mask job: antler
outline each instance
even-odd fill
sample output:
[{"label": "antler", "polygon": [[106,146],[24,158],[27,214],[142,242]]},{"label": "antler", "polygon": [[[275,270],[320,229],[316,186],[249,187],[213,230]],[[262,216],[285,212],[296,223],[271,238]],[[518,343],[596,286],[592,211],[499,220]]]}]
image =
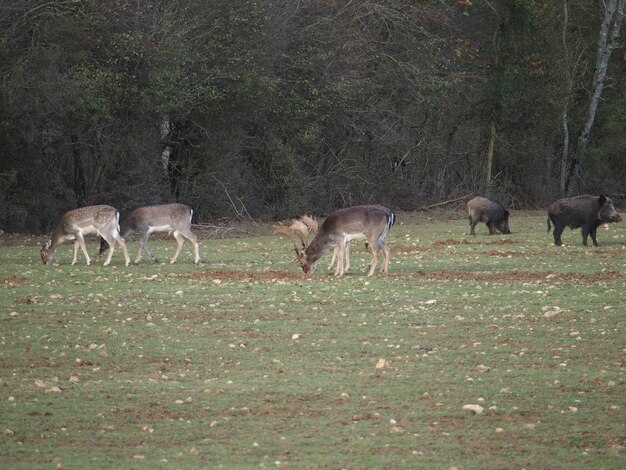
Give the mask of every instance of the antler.
[{"label": "antler", "polygon": [[299,256],[300,252],[297,246],[296,242],[294,238],[294,232],[287,226],[282,224],[278,224],[273,226],[273,234],[279,234],[286,235],[290,239],[292,243],[297,256]]},{"label": "antler", "polygon": [[289,228],[300,240],[302,244],[303,248],[305,248],[307,244],[309,228],[303,221],[296,219],[292,221],[292,222]]},{"label": "antler", "polygon": [[319,226],[317,220],[313,217],[306,214],[302,216],[300,220],[308,227],[309,231],[316,235],[317,234],[319,230]]}]

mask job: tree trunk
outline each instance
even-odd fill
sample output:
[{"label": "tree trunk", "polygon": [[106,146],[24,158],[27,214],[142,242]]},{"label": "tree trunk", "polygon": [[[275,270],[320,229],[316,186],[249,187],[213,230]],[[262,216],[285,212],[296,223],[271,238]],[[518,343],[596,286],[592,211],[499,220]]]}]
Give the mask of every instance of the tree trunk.
[{"label": "tree trunk", "polygon": [[561,195],[564,196],[567,190],[568,165],[569,157],[569,129],[567,109],[565,109],[562,115],[563,137],[563,143],[561,163],[560,168],[560,172],[559,187]]},{"label": "tree trunk", "polygon": [[81,155],[80,144],[76,135],[71,135],[70,138],[74,164],[73,181],[73,188],[77,203],[80,206],[84,206],[87,200],[86,193],[86,187],[85,174]]},{"label": "tree trunk", "polygon": [[165,174],[168,175],[169,172],[170,160],[172,153],[171,139],[171,135],[173,127],[173,124],[168,117],[165,117],[161,124],[161,140],[165,143],[165,147],[161,153],[161,163]]},{"label": "tree trunk", "polygon": [[496,131],[495,120],[492,118],[490,126],[490,132],[489,143],[486,157],[485,180],[486,193],[489,194],[490,192],[493,161],[494,149],[496,137]]},{"label": "tree trunk", "polygon": [[621,26],[624,16],[624,0],[605,0],[605,14],[599,37],[595,72],[592,87],[593,91],[589,105],[585,122],[578,138],[566,184],[564,189],[571,195],[580,191],[581,181],[581,169],[585,159],[587,146],[602,92],[610,58],[612,51],[617,47]]},{"label": "tree trunk", "polygon": [[562,41],[566,64],[565,71],[567,86],[563,107],[562,116],[563,140],[560,166],[559,185],[560,195],[565,196],[567,184],[570,146],[570,137],[568,111],[573,89],[573,70],[570,70],[570,53],[567,38],[567,33],[569,26],[569,21],[568,0],[563,0],[563,18]]}]

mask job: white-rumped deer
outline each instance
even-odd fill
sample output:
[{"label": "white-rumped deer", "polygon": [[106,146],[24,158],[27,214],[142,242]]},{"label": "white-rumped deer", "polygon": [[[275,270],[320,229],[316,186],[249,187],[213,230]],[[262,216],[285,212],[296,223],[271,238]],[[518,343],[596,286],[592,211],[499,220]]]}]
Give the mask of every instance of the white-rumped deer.
[{"label": "white-rumped deer", "polygon": [[115,208],[105,205],[97,205],[84,207],[66,212],[60,220],[49,241],[42,245],[40,252],[43,264],[50,264],[58,246],[67,240],[74,240],[74,251],[72,265],[76,265],[78,248],[80,246],[86,259],[87,265],[90,265],[91,261],[85,245],[84,235],[97,234],[112,247],[104,263],[105,266],[109,265],[114,251],[115,242],[118,242],[123,250],[126,267],[130,262],[128,252],[124,241],[119,232],[119,213]]},{"label": "white-rumped deer", "polygon": [[[183,204],[174,203],[174,204],[155,205],[137,208],[127,218],[123,220],[120,226],[120,233],[124,237],[130,234],[137,233],[139,237],[139,250],[134,263],[140,263],[142,251],[146,252],[154,262],[158,261],[147,248],[146,244],[151,233],[158,232],[166,232],[174,236],[178,244],[177,249],[169,264],[175,263],[187,238],[194,246],[194,263],[198,264],[200,260],[199,251],[199,246],[196,235],[191,230],[191,223],[193,212],[191,208]],[[101,242],[100,253],[107,250],[107,242],[104,238]]]},{"label": "white-rumped deer", "polygon": [[385,259],[382,269],[384,273],[388,272],[389,265],[390,251],[386,243],[387,234],[395,222],[396,216],[394,212],[382,206],[377,205],[373,206],[357,206],[339,210],[329,215],[324,222],[312,242],[301,252],[293,242],[298,261],[305,273],[312,271],[323,253],[332,248],[337,247],[337,265],[334,276],[342,276],[345,271],[345,256],[347,244],[352,240],[366,240],[372,252],[372,258],[367,276],[373,276],[378,260],[378,253],[382,251]]},{"label": "white-rumped deer", "polygon": [[[290,225],[280,224],[273,226],[273,233],[287,235],[295,244],[294,237],[296,237],[300,240],[303,250],[307,246],[309,232],[317,235],[319,229],[319,225],[317,221],[314,217],[305,214],[298,219],[293,219]],[[350,265],[349,253],[350,243],[349,241],[346,245],[345,256],[344,255],[345,265],[344,272],[348,272]],[[332,269],[337,259],[338,249],[336,245],[333,250],[332,257],[328,267],[328,271]]]}]

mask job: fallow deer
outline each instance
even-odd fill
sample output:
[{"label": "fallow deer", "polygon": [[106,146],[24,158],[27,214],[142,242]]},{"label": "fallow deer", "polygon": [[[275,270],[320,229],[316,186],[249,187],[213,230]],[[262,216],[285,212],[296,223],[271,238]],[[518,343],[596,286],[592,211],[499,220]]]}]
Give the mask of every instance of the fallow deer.
[{"label": "fallow deer", "polygon": [[104,267],[110,264],[116,241],[120,244],[124,254],[126,267],[130,262],[128,252],[124,241],[119,232],[119,213],[115,208],[105,205],[98,205],[84,207],[66,212],[60,220],[49,241],[42,245],[40,253],[43,264],[50,264],[58,246],[67,240],[74,240],[74,251],[72,265],[76,265],[78,248],[80,246],[86,259],[86,264],[90,265],[91,261],[85,245],[84,235],[97,234],[112,247],[104,263]]},{"label": "fallow deer", "polygon": [[378,254],[382,250],[385,259],[382,269],[384,273],[388,272],[390,251],[386,243],[387,234],[395,222],[396,216],[394,212],[382,206],[357,206],[339,210],[329,215],[319,229],[318,233],[311,243],[301,252],[293,242],[298,261],[305,273],[311,272],[324,252],[336,246],[337,250],[337,265],[334,276],[342,276],[345,271],[344,259],[347,245],[351,240],[366,240],[372,252],[372,258],[367,276],[373,276],[377,264]]},{"label": "fallow deer", "polygon": [[[183,204],[174,203],[174,204],[155,205],[137,208],[127,218],[123,220],[120,226],[120,232],[124,238],[130,234],[137,233],[139,237],[139,250],[134,263],[139,263],[142,256],[142,250],[146,252],[154,262],[158,261],[147,248],[146,244],[151,233],[158,232],[166,232],[174,236],[178,244],[177,249],[169,264],[175,263],[187,238],[194,246],[194,263],[198,264],[200,260],[199,251],[199,246],[196,235],[191,230],[191,222],[194,210]],[[104,252],[108,247],[105,239],[101,241],[100,253]]]},{"label": "fallow deer", "polygon": [[[306,225],[313,234],[317,235],[319,228],[318,222],[314,219],[316,218],[306,215],[301,217],[302,222]],[[349,254],[350,250],[350,240],[346,243],[344,259],[345,264],[344,269],[344,273],[349,271],[350,265],[350,258]],[[335,246],[332,255],[331,260],[328,266],[329,271],[334,267],[338,257],[338,248],[339,247]],[[377,207],[383,210],[389,210],[383,206],[378,205]],[[367,241],[365,244],[367,248]]]},{"label": "fallow deer", "polygon": [[[305,214],[300,220],[305,224],[311,233],[312,233],[316,236],[319,230],[319,225],[316,219],[313,217]],[[349,241],[346,245],[344,260],[345,261],[344,272],[348,272],[350,265],[350,260],[349,255],[350,243]],[[338,249],[335,245],[332,255],[331,260],[328,266],[329,272],[335,265],[336,260],[337,262]]]}]

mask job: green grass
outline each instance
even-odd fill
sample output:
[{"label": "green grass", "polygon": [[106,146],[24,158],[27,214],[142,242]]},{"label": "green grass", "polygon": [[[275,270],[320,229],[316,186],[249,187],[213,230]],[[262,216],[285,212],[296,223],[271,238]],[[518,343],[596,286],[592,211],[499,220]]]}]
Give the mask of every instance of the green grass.
[{"label": "green grass", "polygon": [[[599,248],[583,248],[579,231],[564,233],[565,247],[554,247],[545,231],[545,215],[512,214],[510,236],[488,236],[483,224],[471,238],[466,219],[401,214],[388,239],[393,251],[390,275],[363,276],[369,257],[361,242],[352,248],[352,272],[339,280],[326,274],[327,254],[314,275],[304,276],[293,262],[288,241],[274,236],[201,240],[202,265],[192,265],[191,248],[186,245],[176,265],[143,263],[125,268],[121,252],[114,254],[112,266],[70,264],[72,245],[61,246],[52,266],[42,266],[34,237],[4,237],[0,252],[0,468],[234,468],[258,467],[275,468],[623,468],[626,442],[624,384],[626,289],[626,227],[620,223],[598,231]],[[152,240],[151,249],[163,261],[174,255],[174,241]],[[480,404],[485,411],[475,416],[462,407],[468,404]],[[128,243],[133,260],[137,242]]]}]

